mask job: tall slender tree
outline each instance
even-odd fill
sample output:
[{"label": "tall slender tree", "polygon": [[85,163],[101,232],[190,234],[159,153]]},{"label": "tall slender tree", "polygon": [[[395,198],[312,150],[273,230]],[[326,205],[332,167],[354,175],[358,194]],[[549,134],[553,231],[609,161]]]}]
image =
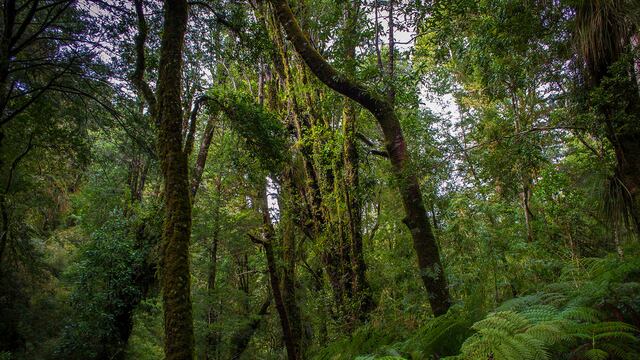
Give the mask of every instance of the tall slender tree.
[{"label": "tall slender tree", "polygon": [[183,55],[188,16],[188,5],[186,0],[164,0],[164,22],[161,42],[159,70],[156,95],[144,80],[144,43],[148,31],[142,10],[143,6],[142,0],[135,0],[139,32],[136,41],[137,58],[136,69],[132,79],[139,92],[143,95],[151,113],[158,125],[158,149],[164,181],[164,201],[165,211],[164,228],[162,236],[161,283],[164,308],[165,354],[166,359],[192,359],[194,352],[194,338],[190,283],[190,261],[189,248],[191,229],[191,208],[189,175],[187,153],[188,149],[184,149],[182,136],[184,112],[182,108],[182,79]]}]

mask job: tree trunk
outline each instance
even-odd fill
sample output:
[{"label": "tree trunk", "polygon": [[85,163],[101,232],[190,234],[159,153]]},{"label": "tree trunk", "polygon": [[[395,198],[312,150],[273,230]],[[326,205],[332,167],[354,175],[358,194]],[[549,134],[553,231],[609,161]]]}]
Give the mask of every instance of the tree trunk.
[{"label": "tree trunk", "polygon": [[530,207],[531,192],[530,183],[527,179],[522,191],[520,192],[521,204],[525,218],[525,224],[527,239],[528,242],[533,242],[534,238],[533,229],[533,214]]},{"label": "tree trunk", "polygon": [[389,52],[388,56],[387,73],[388,78],[387,91],[387,99],[389,103],[393,106],[395,103],[395,87],[394,83],[395,69],[395,56],[394,17],[394,0],[389,0],[388,7],[388,48]]},{"label": "tree trunk", "polygon": [[[359,177],[359,156],[356,143],[357,125],[356,108],[351,100],[345,98],[343,113],[343,126],[344,142],[343,155],[344,199],[347,209],[351,256],[350,257],[353,274],[352,295],[356,302],[354,318],[364,322],[373,305],[369,284],[366,278],[366,264],[364,260],[362,228],[362,210],[361,191]],[[356,31],[358,3],[353,4],[347,3],[345,14],[345,27],[344,31],[345,55],[347,65],[346,70],[351,76],[355,76],[355,54],[357,39],[353,38]]]},{"label": "tree trunk", "polygon": [[451,304],[447,282],[443,267],[440,261],[439,250],[428,220],[421,193],[417,179],[411,168],[409,156],[398,118],[391,104],[370,90],[339,73],[330,65],[321,56],[304,35],[297,22],[286,0],[270,0],[276,12],[280,22],[296,50],[311,70],[321,81],[334,90],[359,103],[374,115],[383,131],[386,147],[398,184],[406,215],[404,221],[411,232],[418,259],[418,263],[422,280],[429,294],[429,301],[435,315],[442,315],[447,311]]},{"label": "tree trunk", "polygon": [[292,216],[293,211],[293,187],[291,183],[290,172],[286,170],[283,176],[283,193],[286,198],[281,205],[283,214],[280,225],[283,226],[282,237],[283,256],[282,287],[282,294],[288,317],[292,334],[292,341],[295,349],[296,359],[302,358],[302,330],[301,315],[297,300],[295,272],[296,272],[296,241],[294,220]]},{"label": "tree trunk", "polygon": [[188,15],[187,0],[164,0],[164,26],[161,44],[157,99],[158,145],[164,181],[165,214],[164,229],[162,237],[162,262],[161,281],[164,306],[165,356],[166,360],[193,359],[194,349],[194,340],[190,286],[190,267],[189,248],[191,228],[191,207],[187,157],[182,147],[182,128],[183,110],[181,105],[182,69],[182,58]]},{"label": "tree trunk", "polygon": [[[584,2],[576,7],[576,18],[581,20],[577,25],[576,32],[583,32],[588,35],[588,42],[582,46],[588,88],[592,90],[601,87],[608,96],[597,105],[597,110],[603,119],[607,137],[613,146],[616,158],[616,176],[623,184],[625,194],[625,206],[636,232],[640,232],[640,225],[637,212],[640,199],[640,98],[638,88],[636,69],[633,62],[625,59],[631,44],[631,37],[638,32],[631,28],[625,17],[603,8],[611,5],[620,7],[622,2],[616,1],[609,4],[602,4],[598,2]],[[597,22],[591,21],[597,17],[605,17]]]},{"label": "tree trunk", "polygon": [[287,309],[287,304],[281,288],[281,282],[272,243],[275,237],[275,232],[272,225],[267,202],[267,193],[265,184],[261,200],[261,210],[263,218],[263,225],[262,240],[249,235],[250,239],[255,243],[262,245],[265,251],[270,282],[275,304],[279,317],[283,334],[283,338],[287,352],[288,360],[297,360],[301,359],[297,350],[296,341],[296,335],[293,331]]},{"label": "tree trunk", "polygon": [[357,315],[360,320],[364,320],[373,306],[373,302],[371,296],[370,287],[366,278],[366,264],[364,259],[362,227],[362,206],[359,177],[359,159],[355,136],[356,132],[356,128],[355,124],[356,120],[353,104],[346,100],[343,118],[344,136],[344,179],[345,187],[344,192],[348,215],[348,227],[350,240],[351,260],[351,264],[354,274],[353,285],[353,296],[357,303]]},{"label": "tree trunk", "polygon": [[3,268],[2,261],[3,263],[4,252],[7,246],[8,241],[9,237],[9,215],[6,202],[6,194],[0,194],[0,217],[2,221],[2,226],[0,229],[0,277]]},{"label": "tree trunk", "polygon": [[[5,124],[5,117],[10,95],[10,77],[11,51],[12,49],[11,42],[14,35],[14,26],[16,22],[16,1],[14,0],[4,1],[2,12],[3,17],[1,33],[0,34],[0,128]],[[0,145],[2,141],[3,135],[0,129]],[[0,158],[0,169],[3,164]]]},{"label": "tree trunk", "polygon": [[255,318],[249,322],[246,326],[239,330],[231,339],[231,352],[230,356],[231,360],[238,360],[244,352],[248,346],[252,337],[259,326],[261,321],[266,314],[271,303],[272,297],[269,293],[266,300],[262,304]]},{"label": "tree trunk", "polygon": [[205,127],[203,138],[201,142],[194,169],[193,170],[191,185],[191,193],[192,199],[195,199],[196,194],[201,182],[208,155],[209,148],[213,137],[215,116],[211,115],[209,118]]},{"label": "tree trunk", "polygon": [[[214,305],[215,293],[217,270],[217,258],[219,238],[219,228],[216,224],[216,228],[214,229],[213,238],[210,245],[209,254],[209,270],[207,282],[207,295],[209,302],[207,306],[207,325],[209,329],[214,325],[218,318],[218,311]],[[206,336],[205,355],[205,359],[215,359],[218,350],[219,338],[217,331],[209,330]]]}]

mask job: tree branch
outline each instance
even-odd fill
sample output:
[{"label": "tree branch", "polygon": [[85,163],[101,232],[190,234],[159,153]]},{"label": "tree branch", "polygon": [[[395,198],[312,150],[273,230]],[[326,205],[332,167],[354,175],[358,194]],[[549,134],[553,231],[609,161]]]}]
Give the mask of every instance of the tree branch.
[{"label": "tree branch", "polygon": [[195,139],[195,135],[197,122],[196,122],[198,114],[202,104],[209,99],[206,95],[202,95],[195,100],[192,110],[189,117],[189,128],[185,138],[184,152],[188,158],[193,150]]},{"label": "tree branch", "polygon": [[252,242],[256,244],[264,246],[268,246],[268,243],[263,240],[259,239],[253,235],[248,233],[247,235]]},{"label": "tree branch", "polygon": [[131,78],[133,84],[141,94],[148,106],[150,115],[155,119],[156,117],[156,108],[157,100],[154,93],[149,84],[145,81],[144,77],[146,65],[145,62],[145,44],[148,34],[148,27],[144,15],[143,0],[134,0],[137,20],[138,33],[135,38],[135,49],[136,53],[135,68]]},{"label": "tree branch", "polygon": [[33,147],[33,143],[34,133],[32,133],[29,138],[28,144],[24,151],[17,156],[12,163],[10,169],[4,191],[3,196],[7,194],[11,185],[13,179],[14,173],[19,163],[29,152]]}]

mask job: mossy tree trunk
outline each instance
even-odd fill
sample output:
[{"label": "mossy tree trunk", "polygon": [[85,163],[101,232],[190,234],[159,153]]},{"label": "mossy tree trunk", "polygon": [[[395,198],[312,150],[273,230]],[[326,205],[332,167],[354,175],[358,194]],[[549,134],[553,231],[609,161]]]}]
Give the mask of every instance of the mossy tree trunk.
[{"label": "mossy tree trunk", "polygon": [[301,312],[299,307],[296,289],[297,288],[296,275],[297,250],[294,214],[295,208],[294,202],[296,197],[294,190],[295,186],[291,184],[293,175],[291,174],[291,170],[285,170],[282,179],[282,216],[280,226],[282,226],[282,256],[283,260],[282,275],[282,294],[288,317],[291,330],[291,342],[293,343],[296,359],[302,358],[302,327]]},{"label": "mossy tree trunk", "polygon": [[[344,140],[343,155],[344,201],[346,205],[348,217],[348,229],[350,241],[351,261],[354,276],[352,287],[353,298],[356,302],[355,317],[362,321],[373,307],[373,303],[368,282],[366,278],[366,264],[364,260],[362,228],[362,197],[359,176],[359,165],[360,160],[356,143],[357,125],[357,114],[354,102],[348,98],[344,100],[343,119],[343,128]],[[351,75],[355,75],[355,59],[357,38],[355,39],[357,20],[357,12],[358,1],[347,2],[345,12],[345,25],[343,38],[345,45],[346,72]]]},{"label": "mossy tree trunk", "polygon": [[250,322],[236,332],[231,338],[231,345],[230,360],[239,360],[249,345],[251,339],[260,325],[261,322],[268,312],[268,309],[271,303],[272,298],[270,293],[262,304],[257,313]]},{"label": "mossy tree trunk", "polygon": [[158,146],[164,180],[165,218],[162,240],[162,257],[161,280],[164,309],[165,344],[165,356],[167,360],[182,359],[193,360],[194,348],[194,339],[190,290],[190,269],[189,248],[191,229],[191,207],[187,157],[182,146],[182,126],[183,112],[181,99],[182,77],[182,59],[188,14],[187,0],[164,0],[164,27],[161,43],[157,98]]},{"label": "mossy tree trunk", "polygon": [[404,221],[411,233],[418,260],[420,275],[429,295],[429,301],[434,314],[439,315],[446,313],[451,303],[446,277],[440,258],[437,243],[428,220],[417,178],[411,168],[411,162],[398,117],[390,103],[370,90],[339,73],[321,56],[304,35],[286,0],[269,0],[276,12],[278,19],[298,53],[318,79],[334,90],[357,102],[371,112],[377,120],[383,132],[386,146],[400,192],[406,215]]}]

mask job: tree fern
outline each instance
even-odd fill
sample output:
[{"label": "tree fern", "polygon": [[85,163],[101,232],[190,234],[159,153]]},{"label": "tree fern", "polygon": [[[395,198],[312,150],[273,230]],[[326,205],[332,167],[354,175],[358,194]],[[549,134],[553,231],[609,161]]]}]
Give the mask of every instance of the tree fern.
[{"label": "tree fern", "polygon": [[631,345],[630,349],[637,344],[637,330],[632,326],[622,322],[600,321],[601,317],[595,309],[584,307],[569,307],[562,309],[557,309],[549,305],[535,305],[518,312],[510,310],[491,313],[485,318],[475,323],[471,328],[477,332],[467,339],[462,346],[460,355],[454,358],[463,359],[527,360],[556,358],[550,355],[556,353],[565,353],[565,349],[576,356],[589,359],[626,358],[627,356],[611,350],[616,347]]},{"label": "tree fern", "polygon": [[[464,360],[513,360],[563,359],[640,359],[640,349],[637,329],[630,324],[616,320],[624,319],[624,310],[636,315],[640,306],[640,283],[635,282],[640,264],[637,259],[621,260],[615,257],[601,259],[586,259],[579,264],[571,263],[558,281],[541,288],[537,292],[505,301],[491,313],[482,318],[478,303],[468,306],[455,305],[447,314],[430,320],[406,339],[392,344],[375,340],[368,325],[362,328],[344,346],[364,350],[370,354],[352,358],[363,360],[396,359],[423,360],[437,358]],[[339,357],[319,357],[329,359],[347,359],[343,351]],[[615,318],[611,312],[612,306],[617,311]],[[373,342],[379,344],[375,350]]]}]

